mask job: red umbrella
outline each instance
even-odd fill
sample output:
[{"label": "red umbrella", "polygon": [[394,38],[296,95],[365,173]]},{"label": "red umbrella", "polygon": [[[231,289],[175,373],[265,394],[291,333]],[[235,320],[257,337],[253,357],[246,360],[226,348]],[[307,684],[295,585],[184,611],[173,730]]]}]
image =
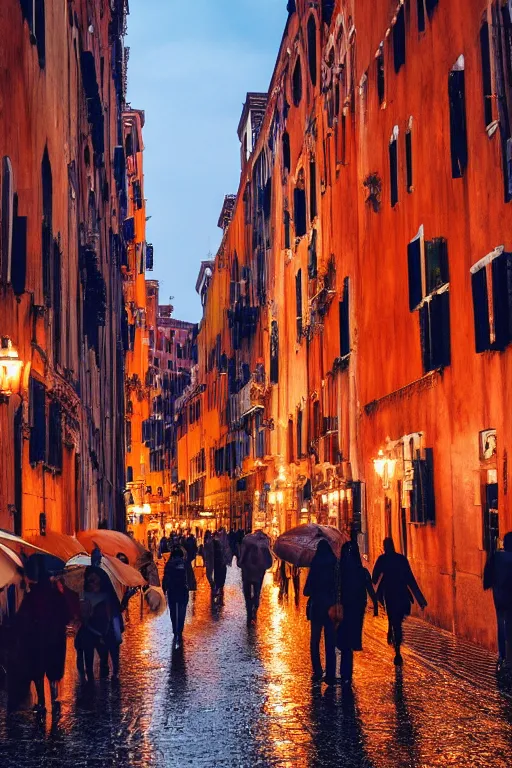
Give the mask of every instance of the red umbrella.
[{"label": "red umbrella", "polygon": [[277,538],[273,548],[277,557],[299,567],[309,567],[314,556],[320,540],[326,540],[330,545],[335,555],[339,558],[343,544],[349,540],[348,536],[334,527],[315,524],[303,524],[286,532]]}]

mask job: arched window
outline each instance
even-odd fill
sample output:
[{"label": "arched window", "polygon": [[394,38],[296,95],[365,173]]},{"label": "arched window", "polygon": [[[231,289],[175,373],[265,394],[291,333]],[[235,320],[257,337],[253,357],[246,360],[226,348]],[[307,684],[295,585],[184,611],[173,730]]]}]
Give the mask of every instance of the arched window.
[{"label": "arched window", "polygon": [[310,15],[307,26],[308,54],[308,62],[311,81],[313,86],[316,86],[317,78],[317,29],[315,20],[313,15]]},{"label": "arched window", "polygon": [[282,138],[283,160],[283,168],[289,172],[290,172],[291,166],[290,138],[288,132],[284,132]]},{"label": "arched window", "polygon": [[296,63],[293,73],[292,80],[292,91],[293,101],[295,106],[299,106],[302,96],[302,77],[301,64],[300,57],[298,57]]},{"label": "arched window", "polygon": [[1,251],[1,280],[6,283],[10,282],[11,276],[13,224],[14,183],[12,166],[10,158],[5,156],[2,162],[2,206],[1,213],[2,217],[1,222],[2,246]]}]

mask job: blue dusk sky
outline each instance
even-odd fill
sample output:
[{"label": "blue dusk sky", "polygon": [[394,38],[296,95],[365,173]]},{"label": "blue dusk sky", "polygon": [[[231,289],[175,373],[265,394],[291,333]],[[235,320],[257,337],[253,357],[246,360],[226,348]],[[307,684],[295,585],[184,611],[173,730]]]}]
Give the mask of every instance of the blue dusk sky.
[{"label": "blue dusk sky", "polygon": [[145,196],[147,200],[147,241],[153,243],[155,251],[155,270],[147,276],[160,280],[160,303],[167,303],[172,295],[176,318],[196,322],[201,318],[200,302],[195,290],[200,261],[215,253],[222,237],[217,223],[225,194],[237,193],[240,175],[239,143],[236,131],[247,91],[267,91],[287,17],[286,0],[131,0],[126,43],[130,48],[128,75],[128,99],[132,107],[145,110],[144,146]]}]

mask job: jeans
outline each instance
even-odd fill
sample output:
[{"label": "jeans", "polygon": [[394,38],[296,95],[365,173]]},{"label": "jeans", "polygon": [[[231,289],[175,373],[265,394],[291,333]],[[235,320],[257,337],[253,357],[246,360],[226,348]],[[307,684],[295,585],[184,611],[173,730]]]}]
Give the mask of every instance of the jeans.
[{"label": "jeans", "polygon": [[247,615],[249,619],[253,617],[253,609],[255,613],[259,606],[260,595],[264,577],[261,577],[259,580],[253,581],[243,578],[243,591],[246,605]]},{"label": "jeans", "polygon": [[175,638],[181,636],[183,631],[187,608],[187,602],[169,602],[169,608],[173,632]]},{"label": "jeans", "polygon": [[326,669],[326,678],[334,678],[336,674],[336,631],[333,623],[327,614],[323,621],[311,620],[311,630],[310,649],[313,673],[318,676],[322,675],[322,667],[320,655],[320,643],[323,629],[324,634]]}]

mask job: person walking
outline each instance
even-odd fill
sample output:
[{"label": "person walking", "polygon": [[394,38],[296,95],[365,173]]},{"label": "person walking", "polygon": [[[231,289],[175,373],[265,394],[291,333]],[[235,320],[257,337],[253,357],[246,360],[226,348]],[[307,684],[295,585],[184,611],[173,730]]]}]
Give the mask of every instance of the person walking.
[{"label": "person walking", "polygon": [[504,549],[495,551],[489,555],[484,569],[483,582],[484,590],[492,589],[497,622],[498,658],[498,669],[502,669],[506,665],[512,663],[512,531],[504,535],[503,543]]},{"label": "person walking", "polygon": [[203,554],[206,576],[211,589],[214,590],[215,586],[214,577],[214,544],[212,534],[210,530],[207,530],[204,535]]},{"label": "person walking", "polygon": [[194,570],[194,566],[198,551],[196,538],[190,530],[188,536],[183,541],[183,546],[186,552],[187,580],[190,591],[196,591],[197,587],[197,583]]},{"label": "person walking", "polygon": [[378,558],[373,571],[372,580],[377,587],[377,597],[386,609],[388,617],[388,644],[393,645],[395,650],[394,662],[397,667],[402,665],[401,647],[403,640],[403,621],[411,612],[411,607],[415,599],[422,610],[426,607],[427,603],[417,583],[407,558],[403,555],[396,552],[392,538],[388,537],[383,542],[384,553]]},{"label": "person walking", "polygon": [[42,561],[38,558],[37,581],[30,586],[30,591],[25,595],[15,619],[15,629],[21,658],[27,669],[27,676],[35,685],[37,697],[36,711],[40,714],[46,713],[44,682],[46,677],[50,684],[52,712],[57,716],[60,712],[60,703],[58,699],[59,682],[63,679],[66,655],[66,627],[71,618],[68,601],[64,593],[51,581]]},{"label": "person walking", "polygon": [[356,541],[349,541],[342,546],[339,571],[341,602],[343,609],[343,617],[337,631],[337,646],[342,653],[341,672],[342,681],[346,684],[351,684],[353,673],[353,657],[354,651],[362,651],[362,635],[364,619],[367,603],[367,595],[372,600],[375,616],[378,616],[378,603],[376,594],[374,590],[370,573],[363,565],[360,554],[358,545]]},{"label": "person walking", "polygon": [[259,606],[261,589],[266,571],[272,567],[273,560],[270,548],[270,541],[263,531],[257,531],[252,535],[245,537],[242,543],[238,564],[242,572],[242,582],[247,614],[247,623],[250,624],[255,620]]},{"label": "person walking", "polygon": [[307,616],[311,623],[310,651],[313,670],[313,682],[320,682],[323,677],[323,672],[320,655],[320,642],[323,630],[324,635],[326,668],[325,681],[329,686],[334,685],[336,680],[336,631],[335,626],[329,614],[329,609],[337,603],[337,559],[328,542],[323,538],[319,543],[315,554],[311,563],[309,573],[304,588],[303,594],[308,597]]},{"label": "person walking", "polygon": [[113,644],[109,635],[112,619],[112,607],[109,592],[103,577],[108,578],[100,568],[94,566],[90,566],[85,569],[84,580],[84,591],[81,603],[81,624],[75,639],[75,648],[77,652],[77,667],[82,682],[92,684],[94,680],[94,663],[95,651],[98,655],[100,660],[100,676],[108,679],[109,671],[109,651]]},{"label": "person walking", "polygon": [[179,545],[172,549],[171,556],[165,566],[162,586],[167,597],[174,638],[173,643],[174,650],[178,650],[182,644],[182,638],[189,596],[189,588],[187,578],[187,568],[182,549]]},{"label": "person walking", "polygon": [[217,531],[213,537],[214,572],[214,597],[222,603],[224,596],[224,590],[227,574],[227,569],[225,549],[223,545],[222,538]]},{"label": "person walking", "polygon": [[158,557],[160,560],[163,556],[163,555],[168,553],[169,551],[169,541],[165,535],[165,533],[164,533],[160,541],[158,549]]}]

